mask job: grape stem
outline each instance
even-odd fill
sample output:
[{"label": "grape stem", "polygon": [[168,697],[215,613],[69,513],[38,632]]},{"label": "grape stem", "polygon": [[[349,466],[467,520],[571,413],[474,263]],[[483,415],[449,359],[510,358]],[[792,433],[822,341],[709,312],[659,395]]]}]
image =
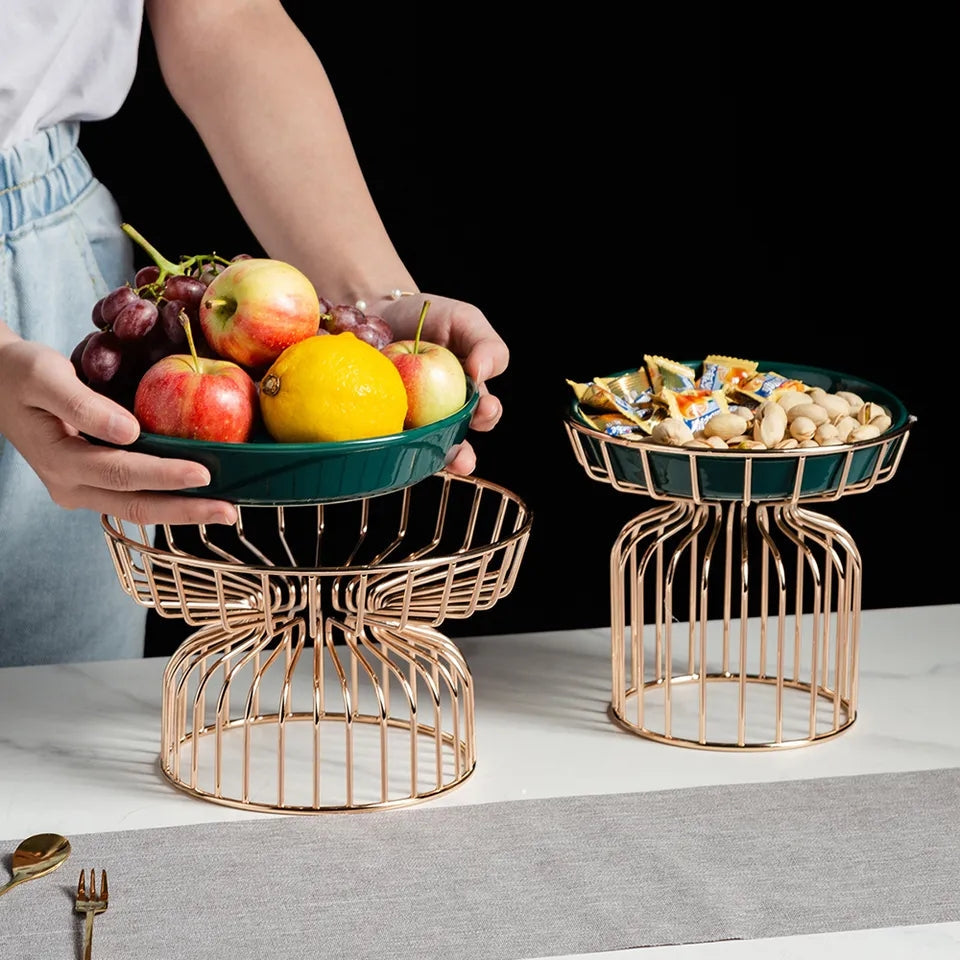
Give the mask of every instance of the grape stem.
[{"label": "grape stem", "polygon": [[426,299],[421,308],[418,325],[415,336],[413,350],[413,354],[418,354],[420,351],[419,347],[422,330],[427,312],[430,306],[430,301]]},{"label": "grape stem", "polygon": [[194,367],[197,374],[201,374],[200,364],[193,337],[189,318],[185,311],[181,310],[179,313],[179,320],[185,331]]},{"label": "grape stem", "polygon": [[161,272],[156,283],[170,275],[183,275],[189,265],[192,265],[192,260],[186,261],[178,266],[165,258],[130,224],[122,223],[122,230],[147,252]]}]

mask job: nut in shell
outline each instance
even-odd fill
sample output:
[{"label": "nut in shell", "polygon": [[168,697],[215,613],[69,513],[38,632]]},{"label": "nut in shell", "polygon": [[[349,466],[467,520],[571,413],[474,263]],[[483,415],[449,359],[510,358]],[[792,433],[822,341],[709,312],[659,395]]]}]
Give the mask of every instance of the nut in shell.
[{"label": "nut in shell", "polygon": [[864,400],[856,393],[848,391],[836,391],[835,395],[845,400],[848,404],[851,414],[855,415],[864,404]]},{"label": "nut in shell", "polygon": [[812,440],[816,432],[817,424],[810,418],[803,416],[796,416],[790,424],[789,431],[792,437],[800,441]]},{"label": "nut in shell", "polygon": [[662,420],[654,426],[651,432],[651,440],[658,443],[674,446],[680,446],[694,439],[693,432],[685,422],[677,418],[669,417]]},{"label": "nut in shell", "polygon": [[860,425],[856,419],[851,414],[838,419],[834,425],[837,430],[837,434],[842,442],[847,443],[850,433]]},{"label": "nut in shell", "polygon": [[821,398],[816,401],[819,405],[826,409],[831,421],[835,421],[840,418],[850,414],[850,406],[846,400],[834,394],[824,394]]},{"label": "nut in shell", "polygon": [[754,411],[749,407],[742,404],[731,404],[729,406],[729,412],[742,417],[749,423],[754,419],[755,415]]},{"label": "nut in shell", "polygon": [[821,445],[827,445],[828,441],[832,442],[835,441],[840,443],[839,432],[836,426],[826,421],[825,423],[818,425],[814,437]]},{"label": "nut in shell", "polygon": [[789,391],[782,394],[777,398],[776,402],[787,411],[793,406],[800,404],[811,402],[807,394],[796,391]]},{"label": "nut in shell", "polygon": [[704,426],[704,433],[705,437],[717,436],[725,440],[745,434],[747,428],[747,420],[738,414],[720,412],[711,417]]},{"label": "nut in shell", "polygon": [[868,422],[877,427],[882,434],[892,426],[892,419],[888,414],[884,413],[877,416]]},{"label": "nut in shell", "polygon": [[856,415],[860,424],[867,424],[871,422],[877,417],[886,414],[885,410],[881,405],[868,401],[858,410]]},{"label": "nut in shell", "polygon": [[787,412],[788,421],[792,423],[798,418],[805,418],[810,420],[817,426],[828,421],[830,418],[826,409],[818,404],[809,402],[802,404],[797,404],[791,407]]},{"label": "nut in shell", "polygon": [[787,415],[783,409],[774,405],[778,413],[771,411],[763,416],[755,425],[754,432],[754,439],[758,440],[768,447],[774,447],[784,438],[787,426]]},{"label": "nut in shell", "polygon": [[847,442],[851,443],[874,439],[880,435],[880,429],[871,423],[859,425],[854,431],[849,434]]},{"label": "nut in shell", "polygon": [[758,409],[757,413],[760,418],[768,417],[782,419],[785,427],[787,422],[787,415],[786,417],[787,408],[778,401],[772,400],[766,400]]}]

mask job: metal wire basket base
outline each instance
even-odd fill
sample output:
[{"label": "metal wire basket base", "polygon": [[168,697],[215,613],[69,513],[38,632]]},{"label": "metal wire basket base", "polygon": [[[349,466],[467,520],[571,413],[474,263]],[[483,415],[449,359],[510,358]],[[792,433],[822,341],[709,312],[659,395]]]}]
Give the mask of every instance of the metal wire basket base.
[{"label": "metal wire basket base", "polygon": [[624,527],[611,552],[612,719],[637,735],[667,744],[719,750],[766,750],[821,742],[846,730],[856,719],[861,577],[861,558],[850,535],[829,518],[794,504],[698,504],[679,500],[640,514]]},{"label": "metal wire basket base", "polygon": [[[173,784],[193,796],[234,807],[269,812],[306,813],[388,808],[429,799],[462,783],[476,767],[473,684],[464,659],[450,642],[427,627],[396,634],[368,625],[369,633],[338,644],[331,633],[326,642],[305,644],[306,624],[294,621],[276,639],[257,629],[246,639],[213,627],[196,632],[171,658],[164,675],[161,770]],[[239,691],[239,702],[230,703],[233,690]]]},{"label": "metal wire basket base", "polygon": [[[626,690],[623,713],[618,713],[611,702],[608,711],[610,717],[619,725],[641,737],[669,745],[727,751],[759,751],[797,747],[832,738],[847,730],[854,722],[856,715],[847,699],[840,698],[840,719],[837,726],[828,725],[810,737],[803,734],[803,720],[796,715],[808,709],[812,695],[818,696],[817,712],[833,710],[834,692],[822,688],[814,689],[809,683],[785,681],[782,685],[782,695],[785,701],[778,706],[772,704],[768,717],[781,717],[780,739],[763,739],[762,732],[754,742],[739,742],[732,718],[736,716],[736,704],[724,711],[728,726],[727,739],[709,740],[699,732],[699,689],[701,678],[697,675],[672,677],[674,716],[681,715],[680,724],[674,719],[673,730],[684,727],[682,714],[686,713],[691,736],[667,735],[636,723],[629,717],[638,715],[639,706],[636,689]],[[741,679],[738,675],[708,674],[703,680],[708,685],[720,683],[740,685]],[[748,673],[744,679],[752,693],[756,683],[776,688],[777,679]],[[794,723],[786,723],[797,735],[792,739],[783,739],[783,717],[795,716]],[[661,682],[652,681],[644,685],[644,697],[657,692]],[[716,724],[718,718],[715,706],[712,723]],[[698,725],[695,733],[692,720]]]},{"label": "metal wire basket base", "polygon": [[437,627],[448,617],[463,618],[490,607],[513,589],[533,519],[525,505],[508,490],[477,478],[439,474],[403,490],[358,501],[290,507],[242,507],[232,528],[161,528],[155,544],[147,530],[104,516],[102,522],[121,586],[137,603],[198,627],[171,656],[163,676],[160,757],[161,772],[176,787],[197,798],[252,811],[301,814],[386,809],[428,800],[461,784],[476,768],[473,680],[462,653]]}]

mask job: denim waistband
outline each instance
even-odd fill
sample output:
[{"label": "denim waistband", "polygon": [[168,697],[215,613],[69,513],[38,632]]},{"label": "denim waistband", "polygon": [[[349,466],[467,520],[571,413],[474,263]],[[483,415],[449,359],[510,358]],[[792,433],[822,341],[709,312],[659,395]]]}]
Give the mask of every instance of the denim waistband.
[{"label": "denim waistband", "polygon": [[33,221],[50,215],[71,203],[83,192],[93,179],[90,167],[78,148],[79,126],[78,122],[64,122],[45,129],[0,152],[0,236],[12,232]]}]

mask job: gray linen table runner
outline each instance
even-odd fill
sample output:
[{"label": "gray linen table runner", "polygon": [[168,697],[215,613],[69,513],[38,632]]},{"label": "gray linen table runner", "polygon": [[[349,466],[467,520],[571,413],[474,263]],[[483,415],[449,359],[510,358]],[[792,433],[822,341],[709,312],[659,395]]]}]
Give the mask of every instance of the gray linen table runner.
[{"label": "gray linen table runner", "polygon": [[[72,960],[78,956],[83,917],[71,910],[80,869],[107,868],[111,907],[94,922],[94,958],[105,960],[507,960],[658,945],[780,936],[960,920],[960,769],[940,770],[437,807],[424,806],[376,813],[293,816],[72,836],[73,854],[58,872],[22,885],[0,899],[0,959],[9,960]],[[10,838],[2,847],[11,853],[21,838]]]}]

